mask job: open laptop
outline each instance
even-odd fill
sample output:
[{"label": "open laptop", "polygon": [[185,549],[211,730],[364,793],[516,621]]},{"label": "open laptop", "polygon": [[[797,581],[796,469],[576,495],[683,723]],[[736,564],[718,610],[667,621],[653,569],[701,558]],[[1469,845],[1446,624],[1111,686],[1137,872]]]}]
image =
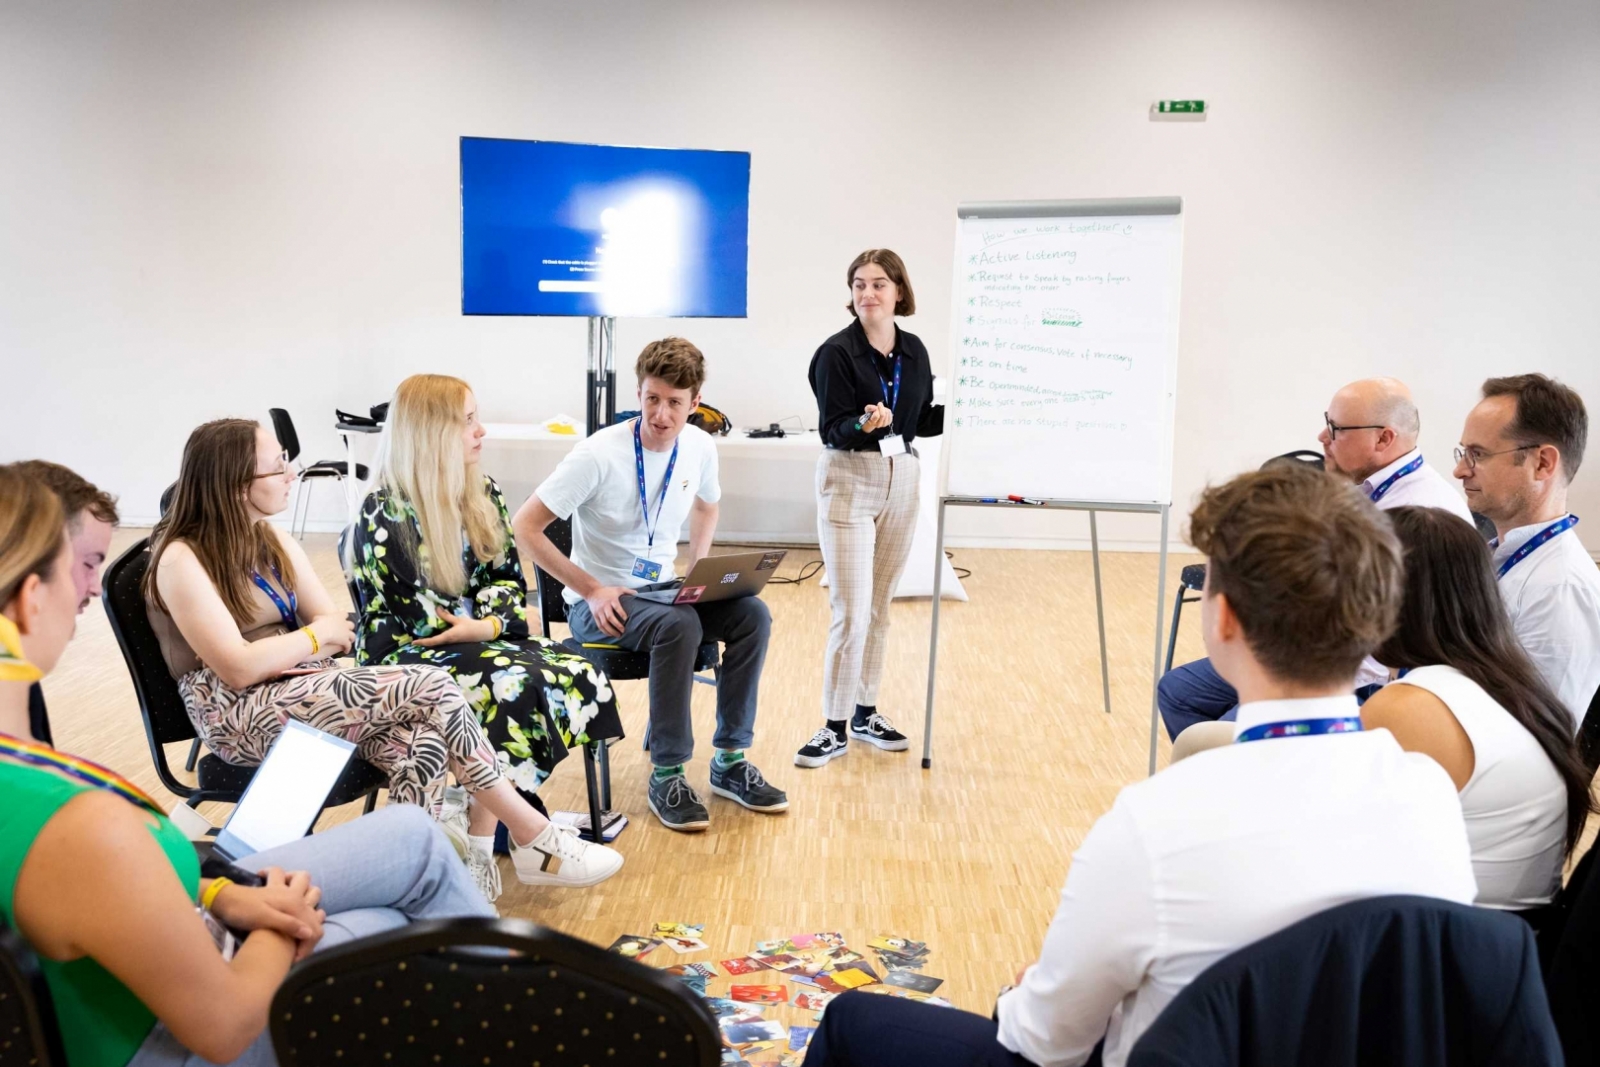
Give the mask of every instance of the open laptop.
[{"label": "open laptop", "polygon": [[355,752],[357,745],[291,719],[274,743],[213,844],[212,855],[231,864],[243,857],[298,840],[310,829]]},{"label": "open laptop", "polygon": [[758,595],[786,555],[786,550],[707,556],[694,565],[686,577],[670,582],[645,586],[633,593],[637,599],[666,604],[695,604]]}]

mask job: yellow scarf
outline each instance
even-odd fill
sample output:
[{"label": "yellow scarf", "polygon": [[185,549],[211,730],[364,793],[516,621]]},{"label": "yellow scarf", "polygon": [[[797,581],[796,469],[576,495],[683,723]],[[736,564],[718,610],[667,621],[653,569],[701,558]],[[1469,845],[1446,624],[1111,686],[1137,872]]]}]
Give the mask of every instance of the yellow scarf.
[{"label": "yellow scarf", "polygon": [[33,682],[42,678],[42,672],[26,660],[22,647],[19,630],[14,622],[7,616],[0,614],[0,681],[23,682]]}]

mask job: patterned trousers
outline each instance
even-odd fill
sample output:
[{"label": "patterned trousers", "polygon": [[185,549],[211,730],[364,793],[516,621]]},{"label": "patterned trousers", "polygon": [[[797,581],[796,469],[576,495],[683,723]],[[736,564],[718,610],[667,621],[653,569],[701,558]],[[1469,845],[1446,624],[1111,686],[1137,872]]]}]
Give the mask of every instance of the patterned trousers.
[{"label": "patterned trousers", "polygon": [[191,720],[205,745],[222,760],[240,766],[259,766],[289,718],[357,744],[357,755],[388,775],[390,802],[418,805],[436,818],[441,810],[447,770],[471,793],[493,786],[502,778],[495,754],[455,678],[442,669],[422,666],[380,666],[332,669],[260,683],[241,690],[228,686],[208,667],[185,675],[177,682]]},{"label": "patterned trousers", "polygon": [[878,453],[825,449],[818,461],[817,476],[819,542],[828,573],[832,619],[823,670],[823,710],[827,720],[849,719],[855,704],[875,705],[883,667],[892,597],[910,551],[918,508],[919,460],[913,453],[890,458]]}]

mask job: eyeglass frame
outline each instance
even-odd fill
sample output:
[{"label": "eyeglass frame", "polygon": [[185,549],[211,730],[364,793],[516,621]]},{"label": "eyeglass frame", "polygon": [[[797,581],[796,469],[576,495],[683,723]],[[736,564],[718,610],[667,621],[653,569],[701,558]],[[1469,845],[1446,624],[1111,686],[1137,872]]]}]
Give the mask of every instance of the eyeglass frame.
[{"label": "eyeglass frame", "polygon": [[1476,454],[1471,450],[1473,446],[1465,447],[1458,444],[1453,450],[1452,454],[1457,464],[1467,463],[1468,471],[1475,471],[1480,461],[1488,458],[1543,447],[1539,444],[1527,444],[1508,449],[1491,452],[1485,452],[1480,455]]},{"label": "eyeglass frame", "polygon": [[1337,434],[1342,431],[1370,429],[1381,430],[1387,429],[1387,425],[1340,425],[1333,423],[1329,415],[1325,411],[1324,416],[1325,425],[1329,432],[1330,441],[1337,440]]},{"label": "eyeglass frame", "polygon": [[301,476],[302,470],[301,466],[290,458],[287,448],[277,454],[281,464],[281,469],[263,473],[253,473],[250,480],[253,481],[265,478],[280,477],[291,473],[296,479]]}]

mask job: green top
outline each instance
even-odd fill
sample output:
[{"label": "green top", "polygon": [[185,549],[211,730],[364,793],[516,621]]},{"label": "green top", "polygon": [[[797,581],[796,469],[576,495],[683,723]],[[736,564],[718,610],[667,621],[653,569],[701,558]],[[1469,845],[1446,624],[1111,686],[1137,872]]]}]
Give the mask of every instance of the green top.
[{"label": "green top", "polygon": [[[139,999],[93,959],[86,957],[67,962],[38,959],[50,990],[69,1067],[122,1067],[130,1061],[156,1022],[155,1016]],[[0,759],[0,911],[6,923],[16,929],[13,901],[16,880],[37,835],[62,806],[81,793],[93,790],[95,786],[72,781],[53,772]],[[199,864],[192,844],[167,818],[147,815],[152,832],[191,898],[196,897],[199,884]]]}]

